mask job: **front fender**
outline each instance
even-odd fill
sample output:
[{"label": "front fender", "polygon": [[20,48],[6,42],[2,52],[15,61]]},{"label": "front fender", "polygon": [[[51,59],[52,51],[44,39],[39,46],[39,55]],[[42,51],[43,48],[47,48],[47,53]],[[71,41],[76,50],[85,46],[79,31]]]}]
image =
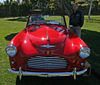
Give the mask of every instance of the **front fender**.
[{"label": "front fender", "polygon": [[82,39],[78,37],[69,38],[67,37],[65,44],[64,54],[67,55],[71,55],[75,53],[78,53],[79,49],[83,47],[88,47]]}]

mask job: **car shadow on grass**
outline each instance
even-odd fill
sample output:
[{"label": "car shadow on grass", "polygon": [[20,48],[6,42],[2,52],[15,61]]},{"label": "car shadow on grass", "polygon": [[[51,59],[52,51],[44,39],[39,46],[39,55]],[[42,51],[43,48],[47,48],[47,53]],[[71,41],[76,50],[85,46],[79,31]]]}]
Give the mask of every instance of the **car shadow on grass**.
[{"label": "car shadow on grass", "polygon": [[19,33],[12,33],[12,34],[5,36],[5,39],[9,41],[10,41]]},{"label": "car shadow on grass", "polygon": [[91,51],[91,55],[87,58],[88,62],[91,64],[92,68],[96,70],[96,71],[100,73],[100,32],[87,30],[86,29],[82,29],[82,39],[89,47]]},{"label": "car shadow on grass", "polygon": [[28,17],[17,17],[13,18],[7,19],[7,21],[18,21],[23,22],[27,22]]},{"label": "car shadow on grass", "polygon": [[[87,80],[88,78],[89,77],[86,78],[82,76],[78,76],[76,80],[74,80],[72,76],[66,77],[57,77],[47,78],[39,77],[27,76],[23,76],[21,81],[20,79],[19,81],[19,77],[17,77],[16,81],[16,85],[82,85],[86,84],[84,85],[89,85]],[[82,83],[83,83],[84,84],[82,84]]]}]

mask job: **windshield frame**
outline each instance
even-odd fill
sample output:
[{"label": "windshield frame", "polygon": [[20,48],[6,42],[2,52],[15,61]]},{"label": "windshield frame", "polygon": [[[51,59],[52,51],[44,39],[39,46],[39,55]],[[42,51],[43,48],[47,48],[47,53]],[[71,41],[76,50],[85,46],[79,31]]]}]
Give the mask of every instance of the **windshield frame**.
[{"label": "windshield frame", "polygon": [[[31,26],[33,25],[28,25],[30,17],[30,16],[39,15],[44,15],[42,16],[47,15],[49,14],[32,14],[28,16],[28,18],[27,22],[26,27]],[[64,24],[66,25],[58,25],[61,26],[67,27],[65,17],[64,15],[57,15],[53,14],[48,16],[62,16],[64,20]],[[38,24],[41,25],[43,24]],[[52,25],[54,24],[49,24]],[[37,23],[36,25],[38,25]],[[48,23],[47,25],[49,25]],[[55,25],[57,25],[56,23]]]}]

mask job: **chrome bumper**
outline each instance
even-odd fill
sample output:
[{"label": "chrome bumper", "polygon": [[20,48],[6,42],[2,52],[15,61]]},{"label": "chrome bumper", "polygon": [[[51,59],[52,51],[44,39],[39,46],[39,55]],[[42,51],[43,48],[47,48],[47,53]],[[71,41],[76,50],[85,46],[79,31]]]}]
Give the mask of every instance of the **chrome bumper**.
[{"label": "chrome bumper", "polygon": [[86,69],[80,71],[76,71],[76,68],[73,68],[75,69],[71,72],[32,72],[22,71],[21,67],[20,66],[19,71],[15,71],[8,69],[9,72],[19,74],[19,78],[21,81],[22,75],[26,75],[27,76],[28,75],[33,76],[46,77],[54,77],[67,76],[73,76],[74,78],[75,79],[76,79],[76,75],[82,75],[83,74],[88,70]]}]

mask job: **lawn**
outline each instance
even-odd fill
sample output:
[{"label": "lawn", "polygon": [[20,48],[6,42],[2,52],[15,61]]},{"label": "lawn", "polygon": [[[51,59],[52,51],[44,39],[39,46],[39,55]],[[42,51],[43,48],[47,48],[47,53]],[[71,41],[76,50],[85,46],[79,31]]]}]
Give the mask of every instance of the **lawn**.
[{"label": "lawn", "polygon": [[[87,77],[78,76],[77,78],[78,79],[74,81],[72,77],[68,77],[54,78],[45,78],[33,77],[27,76],[29,77],[23,77],[22,81],[19,81],[17,76],[14,74],[10,74],[7,70],[9,67],[10,69],[9,60],[9,59],[5,51],[5,48],[12,38],[19,32],[25,28],[26,24],[26,19],[25,17],[21,18],[17,18],[19,17],[15,18],[6,18],[0,19],[0,85],[42,85],[40,84],[45,85],[74,85],[72,84],[79,85],[100,85],[100,81],[99,78],[95,77],[92,73],[91,76]],[[90,21],[89,19],[88,21],[87,16],[85,16],[85,20],[84,25],[82,28],[82,38],[87,44],[90,47],[91,51],[91,55],[88,59],[89,62],[96,71],[100,73],[100,16],[92,16]],[[68,17],[66,17],[67,23],[68,21]]]}]

